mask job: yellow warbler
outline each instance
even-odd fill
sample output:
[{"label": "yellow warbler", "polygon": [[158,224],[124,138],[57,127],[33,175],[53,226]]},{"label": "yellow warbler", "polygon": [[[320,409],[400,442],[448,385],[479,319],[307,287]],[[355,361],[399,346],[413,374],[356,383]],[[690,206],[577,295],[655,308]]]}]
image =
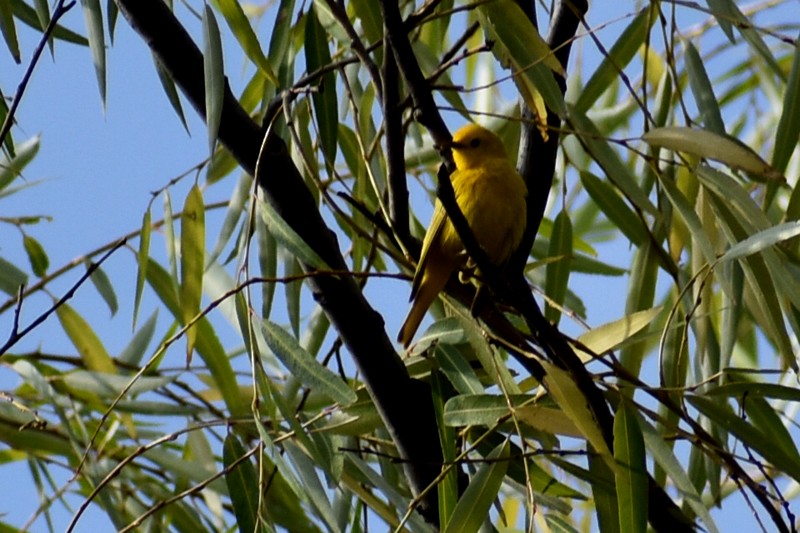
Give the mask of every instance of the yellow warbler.
[{"label": "yellow warbler", "polygon": [[[521,241],[525,225],[527,187],[508,157],[501,140],[494,134],[481,126],[470,124],[457,131],[451,144],[456,169],[450,176],[457,202],[478,242],[491,261],[498,266],[507,261]],[[414,277],[411,296],[412,306],[398,335],[398,341],[407,347],[426,312],[453,273],[467,263],[466,251],[442,204],[437,199],[432,220],[425,234],[420,258]]]}]

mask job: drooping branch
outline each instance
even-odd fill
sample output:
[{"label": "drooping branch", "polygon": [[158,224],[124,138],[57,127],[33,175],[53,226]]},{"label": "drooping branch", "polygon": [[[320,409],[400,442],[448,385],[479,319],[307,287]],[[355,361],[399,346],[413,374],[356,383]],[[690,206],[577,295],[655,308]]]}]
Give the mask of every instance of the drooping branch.
[{"label": "drooping branch", "polygon": [[[352,355],[379,412],[402,457],[409,484],[415,494],[420,493],[438,474],[442,462],[430,391],[424,384],[411,379],[385,332],[382,317],[368,304],[352,277],[312,277],[308,282],[314,297],[324,310]],[[266,200],[300,237],[333,269],[347,269],[334,234],[325,224],[308,189],[290,156],[285,141],[271,134],[264,145],[261,168],[268,169],[256,177]],[[115,0],[122,14],[144,40],[199,114],[205,116],[205,101],[202,53],[162,0]],[[254,174],[263,138],[261,129],[238,103],[226,81],[219,139],[247,172]],[[430,491],[431,496],[423,501],[419,509],[429,522],[438,525],[436,491]]]}]

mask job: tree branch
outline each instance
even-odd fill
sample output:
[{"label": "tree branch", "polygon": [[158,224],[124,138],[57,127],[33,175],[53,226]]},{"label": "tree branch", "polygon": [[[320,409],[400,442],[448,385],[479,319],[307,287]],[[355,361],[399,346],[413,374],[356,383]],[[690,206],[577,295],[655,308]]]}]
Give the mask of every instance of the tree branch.
[{"label": "tree branch", "polygon": [[[427,386],[410,378],[404,365],[386,335],[382,317],[370,307],[352,277],[310,278],[308,282],[315,299],[322,307],[351,353],[381,416],[401,455],[410,487],[415,494],[421,493],[440,471],[442,459],[430,392]],[[271,134],[264,144],[261,168],[267,169],[256,177],[266,200],[305,242],[333,269],[346,269],[335,235],[325,224],[308,189],[290,156],[285,141]],[[115,0],[122,14],[145,41],[200,115],[205,117],[205,102],[202,54],[167,6],[160,0]],[[260,128],[238,103],[226,82],[219,139],[245,170],[254,175],[263,136]],[[423,501],[420,510],[429,522],[438,525],[438,508],[435,495]]]}]

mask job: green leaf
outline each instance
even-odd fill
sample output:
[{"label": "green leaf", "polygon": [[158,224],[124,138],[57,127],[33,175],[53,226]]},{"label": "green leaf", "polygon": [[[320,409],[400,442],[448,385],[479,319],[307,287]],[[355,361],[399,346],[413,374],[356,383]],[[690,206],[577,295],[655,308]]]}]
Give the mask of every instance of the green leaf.
[{"label": "green leaf", "polygon": [[153,55],[153,60],[158,78],[171,106],[178,116],[186,132],[189,133],[188,124],[185,117],[179,95],[173,80],[168,72],[164,68],[157,56]]},{"label": "green leaf", "polygon": [[142,327],[135,333],[128,344],[118,356],[118,360],[129,365],[138,366],[142,360],[151,341],[154,334],[157,322],[158,310],[155,310],[152,314],[146,321]]},{"label": "green leaf", "polygon": [[[112,316],[115,315],[118,310],[118,303],[115,291],[113,285],[103,269],[97,266],[90,277],[90,280],[109,308]],[[90,268],[91,264],[88,260],[85,262],[87,269]]]},{"label": "green leaf", "polygon": [[434,355],[441,371],[448,379],[459,393],[464,394],[481,394],[484,389],[479,379],[471,367],[461,353],[453,345],[441,342],[436,344]]},{"label": "green leaf", "polygon": [[507,470],[510,452],[509,442],[505,441],[494,449],[487,457],[488,462],[481,465],[459,500],[451,518],[445,529],[445,533],[462,533],[477,532],[488,516],[492,504],[498,494]]},{"label": "green leaf", "polygon": [[12,11],[11,0],[0,0],[0,28],[9,51],[12,57],[17,64],[21,63],[21,58],[17,33]]},{"label": "green leaf", "polygon": [[39,151],[40,143],[40,137],[36,136],[20,144],[17,144],[15,148],[16,154],[10,160],[5,157],[0,158],[0,191],[2,191],[12,182],[21,175],[23,170],[33,159]]},{"label": "green leaf", "polygon": [[650,200],[633,175],[628,165],[623,162],[617,152],[613,150],[605,137],[588,117],[573,106],[568,106],[569,116],[577,135],[587,151],[603,170],[607,178],[640,210],[654,216],[658,216],[659,212]]},{"label": "green leaf", "polygon": [[[181,319],[183,325],[187,325],[192,319],[200,313],[205,255],[205,208],[203,196],[199,186],[195,184],[190,191],[185,202],[181,218],[181,285],[180,289]],[[186,352],[188,361],[191,357],[196,340],[197,330],[193,326],[186,331],[187,345]]]},{"label": "green leaf", "polygon": [[449,426],[467,426],[474,425],[491,426],[495,424],[502,418],[510,416],[509,403],[516,408],[534,400],[531,395],[515,395],[507,397],[500,395],[481,394],[467,395],[462,394],[449,399],[444,406],[444,423]]},{"label": "green leaf", "polygon": [[[79,370],[59,375],[58,380],[75,390],[93,394],[105,399],[115,399],[129,384],[132,377],[105,373]],[[174,381],[174,377],[150,377],[144,376],[138,378],[128,391],[128,395],[136,395],[165,387]]]},{"label": "green leaf", "polygon": [[711,82],[705,69],[704,63],[697,50],[691,42],[685,42],[687,70],[691,89],[700,112],[700,120],[707,130],[725,136],[726,130],[720,111],[719,104],[715,96]]},{"label": "green leaf", "polygon": [[[334,163],[337,149],[338,122],[337,111],[336,78],[332,71],[322,76],[317,91],[312,94],[312,100],[318,124],[320,141],[323,149],[326,167],[331,169]],[[326,33],[318,19],[317,10],[318,3],[314,3],[306,16],[305,41],[305,54],[308,72],[312,72],[331,63],[331,57]]]},{"label": "green leaf", "polygon": [[[209,321],[205,317],[197,322],[195,326],[198,330],[197,336],[196,349],[211,374],[213,386],[220,392],[231,415],[235,417],[252,415],[250,408],[243,397],[231,365],[230,357],[226,353]],[[182,312],[175,284],[172,277],[161,265],[151,260],[147,268],[147,281],[164,304],[178,320]]]},{"label": "green leaf", "polygon": [[583,113],[587,112],[597,100],[620,75],[622,69],[626,67],[640,49],[646,38],[649,29],[657,18],[650,9],[643,9],[631,22],[616,40],[595,71],[580,91],[580,95],[574,106]]},{"label": "green leaf", "polygon": [[495,42],[492,51],[506,68],[511,68],[514,80],[527,105],[533,110],[541,109],[536,102],[539,94],[549,110],[563,117],[566,113],[563,94],[553,74],[565,75],[562,67],[549,47],[517,3],[510,0],[498,0],[481,4],[477,7],[485,31]]},{"label": "green leaf", "polygon": [[734,414],[728,405],[720,406],[714,400],[698,395],[685,395],[688,402],[713,422],[725,428],[733,435],[752,450],[760,455],[777,469],[796,480],[800,480],[800,462],[796,456],[790,456],[780,447],[775,445],[771,435],[764,434],[758,428]]},{"label": "green leaf", "polygon": [[26,234],[23,239],[23,245],[34,273],[37,277],[43,277],[49,267],[49,259],[45,250],[39,242],[34,238]]},{"label": "green leaf", "polygon": [[137,253],[137,277],[135,291],[133,317],[133,327],[135,328],[147,273],[147,267],[149,260],[149,253],[150,239],[152,227],[151,216],[151,211],[149,207],[143,217],[139,238],[139,247]]},{"label": "green leaf", "polygon": [[88,40],[92,52],[92,56],[102,103],[104,110],[106,103],[106,48],[102,14],[99,0],[81,0],[81,3],[87,28]]},{"label": "green leaf", "polygon": [[[46,0],[35,0],[36,9],[30,7],[23,1],[19,0],[13,2],[14,15],[18,20],[39,31],[43,31],[46,25],[41,22],[46,18],[49,24],[49,12],[45,18],[39,13],[45,13],[39,4],[46,4]],[[85,37],[66,28],[58,23],[54,29],[52,36],[57,39],[81,46],[88,46],[89,42]]]},{"label": "green leaf", "polygon": [[571,268],[571,261],[573,252],[572,245],[573,240],[571,220],[567,211],[562,209],[556,217],[550,242],[549,257],[557,259],[546,266],[546,280],[545,287],[548,298],[544,313],[547,320],[554,324],[558,324],[561,314],[560,306],[564,304]]},{"label": "green leaf", "polygon": [[62,304],[57,308],[56,313],[62,326],[78,352],[84,364],[88,370],[112,374],[116,373],[116,366],[98,337],[89,324],[76,311],[66,304]]},{"label": "green leaf", "polygon": [[617,496],[620,524],[620,531],[624,533],[643,533],[647,532],[648,498],[648,476],[646,466],[646,457],[643,437],[636,418],[636,414],[626,401],[622,401],[617,411],[614,422],[614,454],[617,465],[615,473]]},{"label": "green leaf", "polygon": [[234,433],[228,433],[223,443],[223,465],[226,471],[225,478],[239,529],[239,531],[255,532],[259,513],[260,490],[258,483],[258,475],[251,460],[244,460],[233,466],[234,463],[246,454],[246,450]]},{"label": "green leaf", "polygon": [[260,212],[265,223],[269,231],[282,246],[304,264],[308,267],[320,270],[331,270],[327,265],[316,253],[285,221],[274,209],[268,202],[259,202]]},{"label": "green leaf", "polygon": [[[795,40],[792,65],[784,93],[783,106],[775,137],[775,143],[772,160],[772,167],[779,173],[784,173],[792,154],[797,147],[800,136],[800,38]],[[794,187],[793,196],[799,194],[800,188]]]},{"label": "green leaf", "polygon": [[738,398],[746,396],[760,398],[769,398],[796,402],[800,402],[800,389],[771,383],[740,383],[730,383],[711,388],[704,392],[706,396],[722,396]]},{"label": "green leaf", "polygon": [[586,191],[598,207],[631,242],[638,247],[642,245],[648,238],[648,232],[641,219],[624,201],[612,187],[588,171],[580,171],[581,181]]},{"label": "green leaf", "polygon": [[701,157],[718,161],[727,165],[731,168],[743,170],[752,175],[760,176],[769,180],[785,181],[785,177],[774,169],[750,148],[733,137],[695,128],[679,127],[652,128],[642,136],[642,140],[652,146],[664,147],[671,150],[685,152]]},{"label": "green leaf", "polygon": [[218,135],[225,95],[225,83],[222,46],[219,28],[210,6],[206,4],[203,13],[203,47],[205,94],[205,114],[208,132],[209,155],[213,155]]},{"label": "green leaf", "polygon": [[272,67],[262,51],[259,40],[242,8],[240,3],[236,0],[213,0],[215,5],[223,15],[231,31],[241,46],[246,56],[257,66],[260,71],[269,81],[275,85],[279,84],[277,77],[273,71]]},{"label": "green leaf", "polygon": [[16,296],[19,289],[27,284],[28,280],[27,274],[11,263],[0,257],[0,290],[11,296]]},{"label": "green leaf", "polygon": [[356,394],[342,379],[330,370],[322,365],[302,348],[296,339],[283,328],[268,320],[262,320],[262,327],[267,343],[272,351],[284,364],[291,371],[293,376],[310,389],[325,395],[341,405],[348,405],[356,401]]},{"label": "green leaf", "polygon": [[[620,319],[598,326],[583,334],[578,339],[581,344],[591,350],[594,354],[601,355],[616,348],[651,324],[661,312],[663,306],[652,308],[632,313]],[[578,353],[585,362],[594,356],[578,349]]]},{"label": "green leaf", "polygon": [[727,261],[744,257],[760,252],[765,249],[800,235],[800,222],[795,221],[778,225],[764,230],[754,234],[741,241],[730,248],[719,258],[719,262]]}]

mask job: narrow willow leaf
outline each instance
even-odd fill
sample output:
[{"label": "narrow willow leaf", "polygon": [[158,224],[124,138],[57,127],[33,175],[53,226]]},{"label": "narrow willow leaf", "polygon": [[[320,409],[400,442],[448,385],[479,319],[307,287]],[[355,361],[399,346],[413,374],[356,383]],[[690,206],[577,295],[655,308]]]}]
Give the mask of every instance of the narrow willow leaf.
[{"label": "narrow willow leaf", "polygon": [[[131,378],[127,376],[88,371],[77,370],[72,372],[61,374],[58,379],[66,385],[76,390],[97,395],[102,398],[114,399],[130,384]],[[165,387],[174,381],[174,377],[150,377],[144,376],[138,378],[128,391],[128,395],[136,395]]]},{"label": "narrow willow leaf", "polygon": [[225,87],[223,55],[220,32],[211,7],[206,4],[203,14],[203,47],[205,94],[205,112],[208,134],[209,154],[213,155],[218,135],[224,101]]},{"label": "narrow willow leaf", "polygon": [[272,67],[261,49],[260,43],[240,3],[236,0],[214,0],[214,3],[223,15],[231,31],[241,46],[245,54],[258,68],[261,72],[269,81],[275,85],[279,84],[277,77],[273,71]]},{"label": "narrow willow leaf", "polygon": [[561,316],[560,306],[564,304],[571,268],[571,261],[573,252],[572,245],[573,240],[571,220],[566,210],[562,210],[556,217],[550,242],[549,257],[558,259],[546,266],[546,280],[545,287],[548,298],[544,312],[545,316],[551,323],[558,324]]},{"label": "narrow willow leaf", "polygon": [[506,68],[511,68],[515,82],[529,108],[533,110],[540,109],[535,100],[541,98],[551,111],[563,117],[566,113],[563,95],[554,77],[554,72],[564,77],[563,68],[545,41],[519,6],[511,0],[501,0],[479,4],[478,9],[484,30],[496,41],[492,51]]},{"label": "narrow willow leaf", "polygon": [[[109,308],[112,316],[114,316],[118,310],[118,300],[113,285],[103,269],[97,266],[90,277],[90,280]],[[87,269],[91,267],[91,263],[87,260],[85,262]]]},{"label": "narrow willow leaf", "polygon": [[356,16],[361,22],[361,27],[369,43],[374,43],[380,40],[383,35],[383,16],[382,16],[379,3],[374,2],[370,0],[354,0],[350,3]]},{"label": "narrow willow leaf", "polygon": [[[202,192],[196,183],[190,191],[185,202],[181,217],[181,284],[180,288],[181,320],[182,324],[186,325],[196,316],[200,313],[205,255],[205,206]],[[187,345],[186,349],[187,363],[191,361],[191,357],[197,337],[197,331],[193,326],[186,331]]]},{"label": "narrow willow leaf", "polygon": [[482,394],[466,395],[462,394],[449,399],[444,406],[444,422],[449,426],[463,426],[476,425],[491,426],[497,423],[499,419],[510,415],[509,404],[518,407],[533,401],[533,397],[529,395],[516,395],[505,397],[501,395]]},{"label": "narrow willow leaf", "polygon": [[327,531],[334,533],[340,531],[327,493],[319,479],[317,472],[318,465],[293,442],[287,442],[284,446],[300,477],[304,491],[308,494],[310,503],[317,511],[317,515],[327,527]]},{"label": "narrow willow leaf", "polygon": [[491,452],[487,457],[489,462],[482,464],[470,482],[457,504],[452,516],[445,529],[444,533],[467,532],[477,532],[487,517],[492,504],[498,494],[507,470],[510,451],[510,444],[506,441]]},{"label": "narrow willow leaf", "polygon": [[642,245],[648,238],[647,231],[640,217],[631,209],[611,186],[590,172],[580,171],[581,181],[586,191],[598,207],[631,242],[638,247]]},{"label": "narrow willow leaf", "polygon": [[169,74],[164,68],[157,56],[153,55],[153,59],[157,75],[164,91],[171,106],[176,113],[187,133],[189,133],[188,124],[185,117],[179,95],[174,82]]},{"label": "narrow willow leaf", "polygon": [[786,454],[783,449],[775,445],[770,435],[766,435],[753,425],[739,417],[726,405],[722,407],[711,399],[696,395],[685,395],[688,402],[711,420],[714,424],[719,424],[752,450],[760,455],[777,469],[790,476],[795,480],[800,480],[800,461]]},{"label": "narrow willow leaf", "polygon": [[45,250],[39,242],[39,241],[29,235],[25,235],[23,239],[23,245],[34,273],[37,277],[43,277],[46,273],[49,266],[49,259]]},{"label": "narrow willow leaf", "polygon": [[575,425],[599,455],[609,464],[609,468],[613,470],[614,466],[612,455],[605,441],[601,428],[588,407],[588,402],[585,396],[575,383],[567,372],[546,361],[542,360],[540,364],[544,367],[546,373],[544,384],[564,413]]},{"label": "narrow willow leaf", "polygon": [[792,238],[800,234],[800,222],[795,221],[778,225],[759,232],[741,241],[730,248],[719,258],[720,262],[727,261],[744,257],[760,252],[765,249]]},{"label": "narrow willow leaf", "polygon": [[584,113],[588,111],[597,100],[619,76],[621,72],[630,62],[640,49],[646,38],[650,27],[657,18],[650,9],[643,9],[630,23],[616,40],[595,71],[585,84],[575,105],[577,109]]},{"label": "narrow willow leaf", "polygon": [[651,129],[642,136],[642,140],[652,146],[664,147],[676,151],[680,151],[721,162],[733,169],[738,169],[769,180],[785,181],[785,177],[779,172],[774,169],[750,148],[731,136],[718,134],[710,131],[684,127],[665,127]]},{"label": "narrow willow leaf", "polygon": [[745,411],[748,418],[764,435],[768,435],[776,446],[782,448],[780,449],[796,462],[800,462],[800,454],[790,432],[784,424],[781,417],[785,414],[777,412],[769,402],[762,398],[747,397],[739,400],[740,405]]},{"label": "narrow willow leaf", "polygon": [[81,3],[87,28],[88,40],[92,52],[92,56],[102,103],[104,110],[106,103],[106,46],[103,25],[103,17],[99,0],[81,0]]},{"label": "narrow willow leaf", "polygon": [[589,472],[593,479],[590,480],[596,517],[600,531],[604,533],[623,533],[620,528],[619,506],[617,500],[614,469],[615,464],[611,464],[596,454],[589,454],[588,460],[589,464]]},{"label": "narrow willow leaf", "polygon": [[259,513],[260,491],[258,485],[258,475],[251,460],[244,460],[233,466],[237,461],[247,453],[235,433],[229,433],[224,440],[223,449],[223,465],[225,469],[225,481],[229,492],[237,523],[240,531],[257,531],[256,525]]},{"label": "narrow willow leaf", "polygon": [[[286,311],[292,331],[295,337],[299,337],[300,331],[300,326],[301,300],[303,285],[302,281],[295,281],[283,284],[286,303]],[[283,274],[285,278],[290,278],[302,274],[302,269],[295,257],[288,255],[285,257]]]},{"label": "narrow willow leaf", "polygon": [[484,388],[479,379],[469,364],[460,352],[452,344],[444,343],[438,343],[435,348],[434,355],[441,371],[448,379],[456,390],[461,394],[479,394],[483,392]]},{"label": "narrow willow leaf", "polygon": [[118,360],[123,363],[134,366],[138,366],[142,361],[154,334],[157,322],[158,310],[156,309],[146,321],[142,327],[135,333],[128,344],[118,356]]},{"label": "narrow willow leaf", "polygon": [[[242,216],[245,204],[250,195],[252,179],[249,175],[243,173],[238,182],[230,197],[224,219],[215,245],[213,250],[209,255],[207,262],[211,263],[216,261],[225,246],[229,243],[237,224]],[[228,153],[226,149],[224,152]]]},{"label": "narrow willow leaf", "polygon": [[66,304],[62,304],[57,308],[56,313],[63,328],[78,352],[86,368],[95,372],[116,373],[116,366],[100,340],[89,324],[72,308]]},{"label": "narrow willow leaf", "polygon": [[119,11],[117,6],[114,0],[107,0],[106,4],[107,22],[108,30],[111,43],[113,46],[116,24],[118,17]]},{"label": "narrow willow leaf", "polygon": [[662,436],[649,424],[638,416],[639,426],[642,432],[645,444],[652,457],[659,467],[663,469],[671,479],[676,489],[682,496],[685,502],[704,522],[710,533],[719,533],[706,505],[692,483],[688,475]]},{"label": "narrow willow leaf", "polygon": [[267,343],[274,353],[301,383],[310,389],[326,395],[341,405],[348,405],[356,401],[356,393],[345,384],[340,377],[311,357],[300,345],[297,340],[284,329],[276,324],[268,320],[263,320],[262,327]]},{"label": "narrow willow leaf", "polygon": [[282,246],[304,264],[308,267],[321,270],[331,270],[326,264],[316,253],[285,221],[274,209],[268,202],[259,202],[260,213],[269,231]]},{"label": "narrow willow leaf", "polygon": [[16,296],[19,289],[27,284],[28,278],[26,273],[11,263],[0,257],[0,290],[11,296]]},{"label": "narrow willow leaf", "polygon": [[[335,159],[337,147],[338,123],[337,111],[336,78],[332,71],[322,76],[318,90],[312,94],[312,100],[319,130],[319,135],[322,146],[326,168],[331,169]],[[306,17],[305,38],[305,58],[309,72],[312,72],[331,63],[331,57],[328,45],[328,37],[318,18],[318,7],[322,4],[314,2]]]},{"label": "narrow willow leaf", "polygon": [[[8,157],[13,159],[16,155],[14,139],[10,129],[6,134],[5,138],[1,146],[5,149],[4,156],[6,153]],[[0,88],[0,124],[3,124],[8,116],[9,108],[7,99]],[[4,172],[2,166],[0,163],[0,172]],[[0,182],[0,192],[4,187]],[[3,161],[7,158],[3,156]]]},{"label": "narrow willow leaf", "polygon": [[617,411],[614,422],[614,454],[617,466],[615,473],[618,506],[621,532],[630,533],[643,533],[647,531],[648,499],[648,476],[646,466],[646,456],[643,437],[634,412],[624,400]]},{"label": "narrow willow leaf", "polygon": [[139,247],[137,253],[137,278],[135,290],[133,317],[133,328],[135,328],[147,273],[147,267],[149,260],[149,249],[152,226],[151,217],[151,211],[149,207],[143,217],[139,238]]},{"label": "narrow willow leaf", "polygon": [[[36,10],[22,1],[13,1],[12,5],[14,14],[17,19],[33,28],[43,31],[47,26],[41,23],[39,12],[39,4],[45,4],[46,0],[35,0]],[[89,46],[88,39],[77,33],[70,30],[59,24],[57,24],[54,29],[52,36],[57,39],[81,46]]]},{"label": "narrow willow leaf", "polygon": [[[431,389],[437,428],[438,428],[440,444],[442,448],[442,459],[448,464],[453,463],[457,458],[455,430],[447,426],[443,421],[444,401],[449,387],[445,387],[440,372],[432,371],[431,376]],[[451,518],[458,501],[458,473],[456,469],[451,469],[444,476],[437,488],[438,492],[439,529],[444,529],[447,523]]]},{"label": "narrow willow leaf", "polygon": [[[34,0],[34,6],[36,14],[37,19],[39,23],[39,30],[47,27],[51,19],[50,7],[47,0]],[[52,39],[51,41],[51,53],[52,51]]]},{"label": "narrow willow leaf", "polygon": [[21,57],[18,38],[12,10],[11,0],[0,0],[0,32],[2,33],[8,49],[12,57],[17,64],[21,63]]},{"label": "narrow willow leaf", "polygon": [[21,175],[23,170],[33,159],[39,151],[41,137],[37,136],[15,146],[15,155],[9,160],[4,156],[0,158],[0,191],[2,191],[12,182]]},{"label": "narrow willow leaf", "polygon": [[598,128],[588,117],[573,106],[568,106],[570,120],[575,128],[575,133],[591,156],[600,166],[609,180],[640,210],[654,216],[658,216],[659,212],[639,184],[627,164],[623,163],[619,155],[610,145]]},{"label": "narrow willow leaf", "polygon": [[797,402],[800,402],[800,389],[769,383],[740,383],[731,383],[708,389],[704,394],[708,396],[724,396],[738,398],[746,396],[760,398],[767,398]]},{"label": "narrow willow leaf", "polygon": [[[261,276],[267,279],[274,279],[277,275],[277,263],[278,259],[277,242],[273,235],[267,228],[265,224],[256,222],[256,235],[258,243],[258,261]],[[272,305],[276,288],[276,283],[268,283],[261,283],[262,303],[262,317],[267,318],[271,316]]]},{"label": "narrow willow leaf", "polygon": [[268,54],[269,60],[272,65],[282,65],[291,60],[291,54],[287,53],[291,35],[292,25],[292,14],[294,10],[295,0],[281,0],[277,10],[272,33],[270,40]]},{"label": "narrow willow leaf", "polygon": [[[782,111],[775,136],[775,143],[772,160],[772,166],[777,172],[784,173],[792,154],[797,147],[800,136],[800,36],[795,41],[793,62],[785,89]],[[795,187],[792,195],[798,194],[799,187]]]},{"label": "narrow willow leaf", "polygon": [[707,130],[723,136],[726,132],[720,109],[712,85],[705,68],[704,63],[697,50],[691,42],[685,42],[687,69],[691,89],[700,112],[700,120]]},{"label": "narrow willow leaf", "polygon": [[[601,325],[592,329],[578,338],[579,342],[594,354],[601,355],[616,348],[651,324],[661,312],[663,306],[653,308],[631,313],[618,320]],[[585,352],[578,350],[579,354],[584,362],[588,361],[593,356]]]},{"label": "narrow willow leaf", "polygon": [[[196,348],[211,375],[211,386],[218,390],[225,402],[227,408],[235,417],[252,415],[250,408],[244,399],[231,364],[230,357],[226,353],[213,328],[206,318],[198,320],[195,326],[198,330]],[[147,268],[147,282],[176,319],[180,320],[182,310],[175,284],[173,279],[170,275],[160,264],[151,260]]]}]

